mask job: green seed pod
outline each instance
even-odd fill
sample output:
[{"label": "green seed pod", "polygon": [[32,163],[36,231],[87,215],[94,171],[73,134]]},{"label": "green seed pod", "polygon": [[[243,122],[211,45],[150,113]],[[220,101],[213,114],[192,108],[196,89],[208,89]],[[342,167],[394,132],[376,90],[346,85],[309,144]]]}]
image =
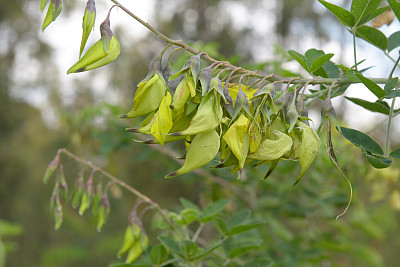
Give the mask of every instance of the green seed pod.
[{"label": "green seed pod", "polygon": [[88,0],[87,3],[86,8],[84,13],[82,26],[83,30],[81,43],[79,57],[80,58],[81,56],[91,31],[94,27],[95,18],[96,14],[95,1],[93,0]]},{"label": "green seed pod", "polygon": [[68,199],[68,186],[65,177],[63,169],[63,165],[61,164],[60,163],[58,176],[59,180],[60,186],[61,189],[64,202],[66,202]]},{"label": "green seed pod", "polygon": [[[61,12],[62,10],[62,1],[60,0],[51,0],[48,8],[46,16],[42,24],[42,26],[41,28],[43,32],[51,22],[56,20],[56,19]],[[41,10],[43,11],[46,4],[47,4],[48,0],[44,0],[46,1],[41,1]]]},{"label": "green seed pod", "polygon": [[220,105],[217,105],[216,95],[212,93],[205,96],[199,106],[196,114],[191,121],[189,126],[186,130],[179,132],[174,133],[171,135],[192,135],[213,130],[219,125],[222,118],[222,109]]},{"label": "green seed pod", "polygon": [[298,117],[298,113],[296,109],[295,102],[295,98],[294,96],[293,100],[286,111],[286,119],[289,124],[288,133],[290,133],[293,129],[296,124],[297,121],[299,116]]},{"label": "green seed pod", "polygon": [[124,118],[132,118],[144,115],[152,112],[158,108],[167,90],[166,86],[165,81],[162,76],[156,73],[148,80],[140,83],[135,93],[134,98],[134,107],[127,115],[121,116]]},{"label": "green seed pod", "polygon": [[178,114],[182,112],[183,112],[185,103],[186,103],[189,97],[189,96],[194,97],[196,93],[195,91],[194,82],[192,77],[188,77],[186,76],[179,84],[176,89],[172,100],[171,109],[173,110],[174,114]]},{"label": "green seed pod", "polygon": [[223,86],[221,80],[220,81],[219,77],[215,77],[211,79],[210,84],[210,90],[214,90],[221,96],[224,101],[224,103],[228,103],[225,97],[223,90]]},{"label": "green seed pod", "polygon": [[172,119],[172,112],[170,107],[172,99],[170,94],[167,90],[165,97],[161,101],[159,109],[154,116],[155,118],[152,124],[150,133],[159,141],[161,145],[163,145],[166,137],[166,135],[170,130],[173,124]]},{"label": "green seed pod", "polygon": [[127,256],[125,260],[125,263],[129,264],[135,261],[144,251],[140,243],[141,242],[136,242],[133,246],[129,251]]},{"label": "green seed pod", "polygon": [[110,212],[110,202],[109,202],[107,193],[105,192],[102,197],[101,199],[101,203],[100,208],[98,214],[98,220],[97,227],[97,231],[100,232]]},{"label": "green seed pod", "polygon": [[137,224],[132,224],[128,226],[125,232],[123,243],[117,255],[119,259],[121,256],[130,250],[134,245],[134,244],[139,243],[139,237],[135,236],[138,234],[136,232],[139,230],[141,233],[140,228]]},{"label": "green seed pod", "polygon": [[118,40],[113,36],[112,36],[109,47],[108,53],[105,53],[104,50],[103,43],[101,39],[96,42],[80,59],[80,60],[71,67],[67,72],[67,74],[81,72],[91,70],[108,64],[115,60],[118,56],[120,52],[120,46]]},{"label": "green seed pod", "polygon": [[205,96],[209,91],[211,79],[211,76],[212,72],[210,68],[205,68],[201,70],[200,71],[198,77],[201,84],[202,92],[202,96]]},{"label": "green seed pod", "polygon": [[40,6],[40,10],[43,12],[45,7],[49,0],[41,0]]},{"label": "green seed pod", "polygon": [[249,154],[248,158],[260,160],[264,161],[266,160],[271,161],[276,160],[282,157],[286,153],[290,150],[293,144],[292,138],[285,134],[281,132],[277,131],[273,131],[274,139],[266,139],[261,143],[256,152]]},{"label": "green seed pod", "polygon": [[326,100],[322,103],[321,112],[321,125],[318,130],[318,132],[321,127],[326,118],[327,118],[336,125],[339,131],[340,132],[341,132],[341,128],[339,123],[337,119],[335,110],[330,100],[330,98],[326,98]]},{"label": "green seed pod", "polygon": [[79,206],[82,196],[84,192],[84,181],[83,174],[82,171],[79,175],[78,179],[76,181],[74,189],[72,205],[73,208],[77,208]]},{"label": "green seed pod", "polygon": [[229,128],[223,137],[224,142],[226,142],[234,155],[238,159],[240,171],[244,166],[245,162],[249,150],[250,142],[250,135],[248,130],[250,123],[249,119],[242,113],[239,117]]},{"label": "green seed pod", "polygon": [[61,227],[63,220],[63,216],[62,207],[61,205],[57,205],[57,206],[54,210],[53,212],[55,220],[55,230],[57,230]]},{"label": "green seed pod", "polygon": [[301,131],[302,135],[301,141],[299,147],[299,159],[300,163],[301,171],[296,181],[293,186],[297,184],[301,179],[314,160],[318,152],[320,144],[320,141],[318,136],[312,128],[305,124],[299,121],[298,123]]},{"label": "green seed pod", "polygon": [[276,107],[277,111],[282,110],[283,110],[283,109],[287,103],[288,101],[288,97],[287,90],[284,90],[280,95],[274,102],[274,103]]},{"label": "green seed pod", "polygon": [[43,179],[43,183],[46,184],[49,180],[53,174],[54,172],[57,168],[59,164],[59,154],[57,154],[53,160],[50,163],[47,168]]},{"label": "green seed pod", "polygon": [[180,169],[165,176],[167,178],[169,178],[187,173],[204,165],[211,161],[217,154],[220,146],[220,138],[218,133],[214,130],[208,132],[202,133],[196,135],[191,143],[187,152],[186,159],[184,165]]}]

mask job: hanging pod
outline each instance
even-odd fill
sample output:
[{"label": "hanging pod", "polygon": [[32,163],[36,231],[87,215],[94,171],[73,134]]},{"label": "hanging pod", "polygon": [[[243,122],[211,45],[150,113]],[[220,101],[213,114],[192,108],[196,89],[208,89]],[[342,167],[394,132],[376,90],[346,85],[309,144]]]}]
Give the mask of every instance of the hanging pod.
[{"label": "hanging pod", "polygon": [[298,125],[302,134],[301,141],[298,149],[298,153],[300,163],[301,171],[296,181],[293,186],[297,184],[301,179],[314,160],[318,152],[320,144],[319,138],[315,131],[310,127],[304,123],[298,120]]},{"label": "hanging pod", "polygon": [[96,14],[95,1],[93,0],[88,0],[87,3],[83,18],[82,27],[83,31],[82,33],[82,37],[80,49],[79,58],[81,57],[83,51],[91,31],[94,27],[95,18]]},{"label": "hanging pod", "polygon": [[133,101],[134,105],[133,109],[126,115],[122,116],[124,118],[133,118],[144,115],[150,113],[158,108],[167,90],[164,78],[157,73],[153,73],[155,74],[148,80],[140,83],[135,93]]},{"label": "hanging pod", "polygon": [[97,68],[105,65],[110,63],[115,60],[118,56],[120,52],[120,46],[118,41],[111,31],[109,17],[107,17],[105,21],[101,24],[100,29],[101,35],[101,39],[98,41],[81,57],[79,61],[72,66],[67,72],[67,74],[81,72]]},{"label": "hanging pod", "polygon": [[214,129],[210,131],[198,134],[194,137],[188,149],[185,162],[183,166],[179,169],[165,176],[167,178],[178,176],[196,169],[206,164],[212,160],[217,154],[219,150],[220,144],[220,138],[218,134]]},{"label": "hanging pod", "polygon": [[167,134],[170,130],[173,124],[172,117],[172,112],[170,107],[172,99],[170,94],[167,90],[166,94],[162,100],[160,104],[160,106],[154,117],[154,120],[152,124],[150,132],[159,142],[162,146],[164,144]]},{"label": "hanging pod", "polygon": [[185,104],[187,101],[189,97],[193,97],[196,95],[194,82],[192,77],[190,77],[186,76],[179,84],[176,89],[172,99],[171,108],[172,109],[174,114],[178,114],[182,112],[183,112]]},{"label": "hanging pod", "polygon": [[257,151],[248,155],[249,158],[263,161],[267,160],[269,161],[276,160],[282,157],[286,153],[290,150],[293,144],[292,138],[285,134],[281,132],[277,131],[273,131],[274,139],[265,139],[259,146]]},{"label": "hanging pod", "polygon": [[[62,1],[60,0],[51,0],[49,6],[44,20],[41,28],[43,32],[51,22],[55,21],[59,14],[61,13],[62,9]],[[44,8],[49,0],[41,0],[41,11],[45,10],[44,9]]]},{"label": "hanging pod", "polygon": [[214,93],[208,93],[202,100],[199,106],[196,114],[191,121],[189,126],[185,131],[178,132],[171,134],[177,136],[182,135],[192,135],[200,133],[209,131],[215,129],[220,123],[222,116],[222,109],[218,102]]},{"label": "hanging pod", "polygon": [[226,142],[233,153],[239,162],[239,166],[240,170],[243,168],[246,160],[249,149],[250,143],[250,135],[248,130],[250,123],[249,119],[242,113],[239,117],[228,129],[223,137],[224,142]]}]

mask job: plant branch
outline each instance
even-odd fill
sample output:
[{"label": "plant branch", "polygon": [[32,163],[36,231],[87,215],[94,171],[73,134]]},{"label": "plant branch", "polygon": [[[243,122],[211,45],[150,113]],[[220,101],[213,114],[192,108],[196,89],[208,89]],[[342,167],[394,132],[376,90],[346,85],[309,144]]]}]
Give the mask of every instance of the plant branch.
[{"label": "plant branch", "polygon": [[100,173],[109,179],[114,183],[124,188],[145,202],[152,206],[177,233],[180,233],[164,211],[157,203],[131,186],[104,170],[90,162],[82,159],[68,150],[64,148],[58,150],[57,154],[59,155],[63,154],[73,159],[77,162],[90,168]]},{"label": "plant branch", "polygon": [[357,63],[357,59],[356,44],[356,28],[354,28],[352,30],[353,42],[353,46],[354,62],[356,72],[358,70]]},{"label": "plant branch", "polygon": [[[347,78],[321,78],[301,79],[298,77],[281,77],[271,74],[267,74],[257,71],[253,71],[245,69],[241,67],[236,66],[231,63],[227,61],[220,61],[211,57],[207,53],[193,48],[181,40],[175,40],[170,38],[159,31],[151,25],[141,19],[120,3],[116,0],[110,0],[114,3],[126,13],[130,16],[148,29],[158,37],[162,39],[166,42],[182,48],[191,53],[196,55],[201,54],[202,58],[207,61],[213,63],[217,64],[220,66],[231,68],[235,72],[237,71],[251,76],[257,78],[262,79],[269,82],[278,82],[287,83],[292,80],[291,84],[303,84],[307,83],[313,85],[324,84],[329,85],[336,81],[338,85],[344,85],[349,84],[362,83],[359,81],[352,81]],[[384,84],[389,80],[384,78],[368,78],[379,84]],[[353,33],[354,41],[355,43],[355,35]],[[296,78],[296,80],[292,79]]]},{"label": "plant branch", "polygon": [[389,114],[387,130],[386,138],[385,149],[385,157],[388,157],[389,146],[390,132],[391,124],[393,116],[393,112],[395,104],[395,99],[397,98],[393,98],[392,101],[390,110]]}]

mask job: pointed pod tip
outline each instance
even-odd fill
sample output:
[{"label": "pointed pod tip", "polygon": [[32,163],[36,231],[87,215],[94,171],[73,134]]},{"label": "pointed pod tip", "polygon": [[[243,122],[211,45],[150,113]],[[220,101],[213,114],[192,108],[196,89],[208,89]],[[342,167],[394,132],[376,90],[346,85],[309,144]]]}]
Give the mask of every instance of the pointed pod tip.
[{"label": "pointed pod tip", "polygon": [[128,117],[127,113],[126,115],[122,115],[118,117],[120,118],[128,118]]},{"label": "pointed pod tip", "polygon": [[171,178],[176,176],[180,174],[176,171],[173,172],[165,176],[165,178]]},{"label": "pointed pod tip", "polygon": [[125,131],[137,133],[139,132],[139,129],[135,128],[126,128]]},{"label": "pointed pod tip", "polygon": [[180,132],[175,132],[177,133],[172,133],[169,135],[174,136],[180,136],[184,135]]}]

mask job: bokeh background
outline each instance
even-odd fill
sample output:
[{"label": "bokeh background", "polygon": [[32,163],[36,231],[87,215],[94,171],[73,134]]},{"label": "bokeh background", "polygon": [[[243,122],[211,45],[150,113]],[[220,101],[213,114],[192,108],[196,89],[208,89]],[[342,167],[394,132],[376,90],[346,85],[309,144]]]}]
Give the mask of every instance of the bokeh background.
[{"label": "bokeh background", "polygon": [[[149,61],[161,51],[165,44],[120,10],[112,12],[111,25],[121,44],[121,54],[118,60],[107,66],[87,73],[66,75],[66,70],[77,60],[80,44],[82,15],[87,2],[83,0],[65,0],[62,15],[42,34],[40,27],[44,16],[39,9],[40,0],[0,1],[0,266],[106,266],[115,259],[135,198],[117,187],[111,189],[111,214],[101,233],[96,232],[96,217],[89,214],[81,216],[67,204],[64,209],[64,225],[55,232],[53,217],[48,206],[53,184],[43,185],[42,178],[47,166],[59,149],[64,147],[119,177],[171,211],[179,207],[179,197],[184,197],[202,206],[221,197],[234,198],[232,192],[209,179],[195,174],[189,174],[170,180],[163,179],[164,175],[180,166],[168,156],[147,146],[132,141],[135,136],[123,130],[140,122],[117,117],[130,110],[136,84],[147,74]],[[266,238],[260,249],[273,258],[277,266],[397,266],[399,249],[400,171],[397,161],[390,169],[375,170],[364,161],[360,151],[334,133],[334,141],[340,163],[350,179],[354,190],[353,202],[347,214],[338,220],[334,219],[346,206],[349,196],[348,185],[331,164],[324,150],[324,135],[318,158],[300,184],[291,191],[299,167],[295,164],[283,163],[268,181],[260,181],[265,169],[251,169],[237,182],[230,172],[205,168],[209,172],[233,184],[246,195],[251,195],[251,206],[267,223],[263,230]],[[303,53],[310,48],[322,49],[327,53],[335,53],[334,62],[352,65],[351,35],[315,0],[174,0],[120,1],[132,11],[172,38],[181,39],[217,58],[230,60],[235,64],[280,75],[303,74],[297,64],[290,59],[286,51],[292,49]],[[386,117],[365,111],[341,97],[333,101],[343,124],[365,131],[383,145],[386,132]],[[386,77],[393,66],[379,51],[359,40],[359,59],[366,58],[363,67],[377,66],[367,71],[367,76]],[[96,29],[88,41],[93,44],[99,37],[98,27],[112,4],[109,0],[97,0]],[[67,180],[72,187],[80,167],[65,157],[63,161]],[[346,95],[372,100],[373,96],[363,86],[351,86]],[[399,146],[399,121],[395,118],[391,144],[395,148]],[[317,102],[310,111],[316,127],[319,123],[319,107]],[[399,21],[381,29],[389,34],[400,29]],[[182,54],[174,58],[178,70],[187,55]],[[337,0],[331,2],[347,8],[351,1]],[[179,152],[183,147],[174,145],[166,147]],[[151,232],[150,215],[146,227]]]}]

